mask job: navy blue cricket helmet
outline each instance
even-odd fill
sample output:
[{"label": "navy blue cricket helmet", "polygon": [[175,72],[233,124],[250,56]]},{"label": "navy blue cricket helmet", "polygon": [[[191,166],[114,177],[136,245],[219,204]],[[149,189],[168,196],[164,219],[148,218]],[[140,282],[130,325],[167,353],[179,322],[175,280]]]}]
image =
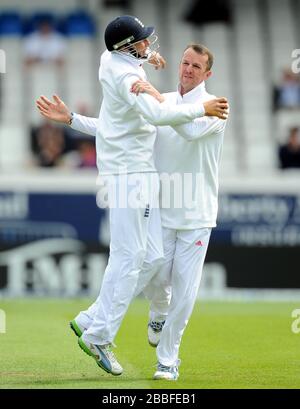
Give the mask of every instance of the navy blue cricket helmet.
[{"label": "navy blue cricket helmet", "polygon": [[147,27],[136,17],[128,15],[124,15],[116,18],[107,25],[105,32],[105,42],[106,46],[109,51],[118,50],[122,47],[127,45],[133,44],[139,41],[146,39],[154,33],[154,27]]}]

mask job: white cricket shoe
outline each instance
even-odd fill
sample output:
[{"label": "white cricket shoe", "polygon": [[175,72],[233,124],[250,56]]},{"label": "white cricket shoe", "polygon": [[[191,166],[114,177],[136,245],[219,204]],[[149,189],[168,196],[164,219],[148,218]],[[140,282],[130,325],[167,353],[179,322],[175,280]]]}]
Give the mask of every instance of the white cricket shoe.
[{"label": "white cricket shoe", "polygon": [[165,323],[165,321],[154,321],[150,320],[148,324],[148,341],[151,346],[156,347],[159,343],[162,329]]},{"label": "white cricket shoe", "polygon": [[180,363],[180,360],[178,360],[176,365],[170,366],[165,366],[158,362],[157,366],[157,370],[155,373],[153,377],[154,380],[170,380],[175,381],[178,379],[179,375],[178,367]]},{"label": "white cricket shoe", "polygon": [[102,368],[103,370],[116,376],[121,375],[123,371],[122,366],[118,362],[114,354],[111,349],[112,345],[111,344],[101,345],[92,344],[84,339],[84,334],[78,339],[78,343],[81,349],[85,352],[90,356],[94,358],[98,366]]}]

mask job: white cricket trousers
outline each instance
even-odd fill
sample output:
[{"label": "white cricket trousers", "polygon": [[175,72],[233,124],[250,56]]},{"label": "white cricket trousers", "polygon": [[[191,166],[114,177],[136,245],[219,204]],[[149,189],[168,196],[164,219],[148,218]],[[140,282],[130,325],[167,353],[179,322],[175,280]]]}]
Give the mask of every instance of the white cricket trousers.
[{"label": "white cricket trousers", "polygon": [[[183,333],[193,310],[199,287],[205,258],[209,242],[211,232],[211,228],[205,228],[194,230],[179,230],[163,228],[163,236],[164,252],[165,258],[158,274],[153,277],[149,284],[144,290],[145,295],[151,300],[150,313],[151,320],[152,319],[161,321],[165,315],[166,319],[156,351],[158,360],[162,364],[168,366],[172,366],[177,364],[180,345]],[[167,316],[166,313],[166,300],[168,296],[170,286],[171,288],[171,298]]]},{"label": "white cricket trousers", "polygon": [[140,273],[144,269],[150,274],[156,270],[156,266],[163,261],[163,250],[161,224],[158,199],[159,195],[159,176],[155,173],[143,173],[139,174],[117,175],[109,178],[107,183],[110,194],[109,204],[110,218],[110,253],[107,267],[105,271],[100,292],[96,302],[90,306],[88,310],[80,312],[76,320],[87,329],[85,333],[85,340],[98,345],[104,345],[113,342],[129,305],[135,293]]}]

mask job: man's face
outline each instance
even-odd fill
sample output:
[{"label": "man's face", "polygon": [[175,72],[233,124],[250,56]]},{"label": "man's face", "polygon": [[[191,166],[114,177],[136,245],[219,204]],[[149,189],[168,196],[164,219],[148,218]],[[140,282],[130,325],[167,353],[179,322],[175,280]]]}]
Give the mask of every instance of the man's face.
[{"label": "man's face", "polygon": [[150,41],[148,39],[144,39],[144,40],[138,42],[134,44],[134,46],[138,54],[142,57],[144,57],[146,55],[146,51],[150,44]]},{"label": "man's face", "polygon": [[182,94],[189,92],[197,86],[203,81],[207,79],[211,75],[211,71],[208,71],[207,68],[208,55],[202,55],[198,53],[191,48],[189,48],[184,52],[179,68],[179,78],[181,89]]},{"label": "man's face", "polygon": [[50,23],[46,21],[42,21],[39,25],[39,30],[41,34],[46,36],[50,34],[52,31],[52,27]]}]

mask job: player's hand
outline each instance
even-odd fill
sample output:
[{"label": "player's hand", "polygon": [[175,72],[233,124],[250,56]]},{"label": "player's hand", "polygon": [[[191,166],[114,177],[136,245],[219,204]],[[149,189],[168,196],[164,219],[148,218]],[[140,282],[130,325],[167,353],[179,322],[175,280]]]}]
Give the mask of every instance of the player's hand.
[{"label": "player's hand", "polygon": [[71,118],[71,113],[69,109],[65,103],[56,95],[53,96],[54,103],[44,96],[40,96],[40,98],[36,101],[36,105],[42,115],[47,118],[55,121],[63,123],[68,124]]},{"label": "player's hand", "polygon": [[229,109],[229,105],[227,99],[224,97],[220,97],[222,98],[217,98],[207,101],[202,105],[204,105],[205,113],[206,116],[215,116],[219,118],[224,120],[228,118]]},{"label": "player's hand", "polygon": [[146,81],[138,80],[132,84],[130,91],[135,94],[139,96],[139,93],[147,93],[159,101],[157,102],[162,102],[164,101],[164,97],[160,93],[152,84]]},{"label": "player's hand", "polygon": [[161,69],[159,68],[164,69],[166,66],[166,61],[158,52],[152,51],[148,59],[148,62],[153,65],[154,65],[155,69],[156,70]]}]

